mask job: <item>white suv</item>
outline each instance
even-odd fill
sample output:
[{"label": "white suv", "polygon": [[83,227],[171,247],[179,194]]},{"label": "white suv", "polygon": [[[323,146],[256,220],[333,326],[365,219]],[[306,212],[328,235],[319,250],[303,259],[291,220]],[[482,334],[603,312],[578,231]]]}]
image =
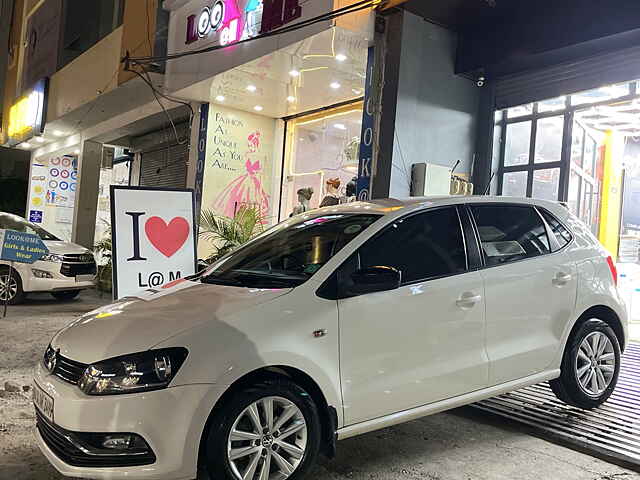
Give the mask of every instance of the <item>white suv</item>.
[{"label": "white suv", "polygon": [[89,250],[79,245],[61,240],[38,225],[29,222],[19,216],[4,212],[0,212],[0,229],[8,229],[36,234],[40,237],[49,250],[49,253],[33,264],[27,264],[0,260],[0,303],[7,301],[11,304],[20,304],[29,292],[49,292],[55,298],[59,300],[70,300],[76,297],[82,289],[95,287],[96,265],[93,253]]},{"label": "white suv", "polygon": [[84,315],[54,336],[35,372],[38,442],[43,453],[62,474],[75,477],[109,479],[194,479],[199,468],[221,479],[261,480],[301,478],[321,452],[331,457],[336,449],[335,441],[459,406],[536,383],[549,381],[557,395],[570,405],[590,409],[608,399],[617,381],[621,351],[626,343],[626,311],[616,287],[616,273],[612,259],[584,225],[559,204],[541,201],[477,196],[378,201],[323,208],[284,221],[195,277],[145,292]]}]

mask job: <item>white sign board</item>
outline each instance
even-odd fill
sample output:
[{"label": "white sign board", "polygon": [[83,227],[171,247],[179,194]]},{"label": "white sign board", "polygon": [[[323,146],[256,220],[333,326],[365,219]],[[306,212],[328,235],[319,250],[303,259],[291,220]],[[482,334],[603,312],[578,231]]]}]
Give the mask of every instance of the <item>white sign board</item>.
[{"label": "white sign board", "polygon": [[194,206],[194,195],[192,190],[161,189],[138,187],[111,186],[111,217],[112,239],[113,287],[114,299],[137,294],[143,290],[157,287],[195,273],[196,257]]}]

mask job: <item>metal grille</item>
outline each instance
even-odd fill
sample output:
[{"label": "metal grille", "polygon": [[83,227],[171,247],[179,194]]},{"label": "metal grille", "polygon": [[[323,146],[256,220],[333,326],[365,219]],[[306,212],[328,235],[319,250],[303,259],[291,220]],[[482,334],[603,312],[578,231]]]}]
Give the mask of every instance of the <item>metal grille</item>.
[{"label": "metal grille", "polygon": [[58,355],[58,359],[53,374],[65,381],[72,384],[77,385],[81,376],[87,367],[87,365],[66,358]]},{"label": "metal grille", "polygon": [[596,453],[606,458],[640,466],[640,343],[630,343],[623,356],[620,373],[615,391],[608,401],[597,409],[587,411],[571,407],[558,400],[546,383],[533,386],[486,400],[471,406],[527,425],[545,433],[545,435],[589,452]]},{"label": "metal grille", "polygon": [[188,144],[167,146],[154,151],[144,152],[141,155],[140,186],[175,188],[184,188],[186,183],[186,175],[188,155]]}]

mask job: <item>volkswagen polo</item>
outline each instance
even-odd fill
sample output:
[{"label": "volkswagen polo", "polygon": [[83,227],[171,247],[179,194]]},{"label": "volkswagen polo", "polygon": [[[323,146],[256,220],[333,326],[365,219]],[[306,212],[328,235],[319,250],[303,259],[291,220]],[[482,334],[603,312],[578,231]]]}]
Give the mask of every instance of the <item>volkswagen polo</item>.
[{"label": "volkswagen polo", "polygon": [[332,457],[337,441],[548,380],[561,401],[588,410],[606,401],[615,387],[626,337],[626,311],[617,289],[615,262],[582,223],[559,204],[544,201],[477,196],[362,202],[310,211],[279,224],[195,276],[121,300],[80,317],[55,335],[34,372],[38,443],[45,456],[65,476],[102,479],[194,479],[200,470],[219,478],[241,480],[301,478],[320,453]]}]

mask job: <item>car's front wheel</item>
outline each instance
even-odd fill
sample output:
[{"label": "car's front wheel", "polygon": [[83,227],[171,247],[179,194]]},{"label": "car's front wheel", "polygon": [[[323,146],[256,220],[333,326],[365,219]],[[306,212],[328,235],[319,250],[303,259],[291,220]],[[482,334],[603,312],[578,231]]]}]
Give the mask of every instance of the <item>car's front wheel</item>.
[{"label": "car's front wheel", "polygon": [[4,304],[6,302],[11,305],[19,304],[23,302],[26,295],[23,289],[21,279],[18,273],[14,270],[10,270],[9,267],[0,267],[0,303]]},{"label": "car's front wheel", "polygon": [[556,396],[567,404],[584,409],[592,409],[604,403],[612,394],[616,384],[620,368],[620,348],[618,340],[614,332],[609,325],[598,319],[590,319],[579,326],[570,338],[563,356],[561,367],[561,376],[557,379],[550,381],[550,385]]},{"label": "car's front wheel", "polygon": [[317,408],[310,395],[293,382],[283,379],[266,380],[237,392],[216,410],[206,441],[206,467],[211,477],[232,480],[288,480],[300,479],[313,464],[319,452],[321,432]]}]

